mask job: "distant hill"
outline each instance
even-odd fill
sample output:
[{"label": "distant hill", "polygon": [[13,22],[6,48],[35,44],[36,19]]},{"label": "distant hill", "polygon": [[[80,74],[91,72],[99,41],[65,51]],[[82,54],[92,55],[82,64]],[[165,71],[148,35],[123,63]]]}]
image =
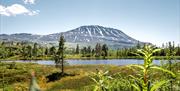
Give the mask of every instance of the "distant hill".
[{"label": "distant hill", "polygon": [[[72,30],[65,32],[57,33],[46,35],[36,35],[25,33],[13,34],[9,35],[5,34],[0,34],[0,40],[3,41],[23,41],[36,42],[42,44],[57,44],[61,33],[63,33],[64,36],[66,40],[67,45],[70,47],[74,47],[77,45],[75,44],[80,44],[82,46],[90,45],[93,46],[97,43],[101,43],[104,44],[104,43],[108,44],[108,46],[114,49],[114,48],[118,48],[131,47],[136,46],[138,42],[139,41],[127,35],[120,30],[112,28],[102,27],[104,26],[93,25],[89,25],[91,26],[82,26]],[[145,42],[140,42],[138,43],[142,44]]]}]

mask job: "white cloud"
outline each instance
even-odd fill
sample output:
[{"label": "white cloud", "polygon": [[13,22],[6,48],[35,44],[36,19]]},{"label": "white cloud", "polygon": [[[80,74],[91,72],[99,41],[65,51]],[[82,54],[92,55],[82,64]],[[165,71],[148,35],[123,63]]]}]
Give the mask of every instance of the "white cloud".
[{"label": "white cloud", "polygon": [[32,12],[27,15],[33,16],[39,14],[40,11],[38,10],[34,11],[30,11]]},{"label": "white cloud", "polygon": [[0,15],[11,16],[20,15],[18,14],[30,15],[30,16],[38,14],[39,11],[33,11],[29,10],[23,6],[19,4],[13,4],[13,5],[5,7],[5,6],[0,5]]},{"label": "white cloud", "polygon": [[9,16],[9,15],[6,11],[4,6],[0,5],[0,14],[2,15]]},{"label": "white cloud", "polygon": [[35,4],[35,0],[23,0],[25,4]]}]

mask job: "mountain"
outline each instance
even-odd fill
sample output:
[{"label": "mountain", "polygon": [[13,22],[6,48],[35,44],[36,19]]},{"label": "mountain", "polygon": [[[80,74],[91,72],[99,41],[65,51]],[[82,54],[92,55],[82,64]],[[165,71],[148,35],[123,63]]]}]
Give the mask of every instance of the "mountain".
[{"label": "mountain", "polygon": [[[0,34],[0,40],[7,41],[22,41],[37,42],[43,44],[49,44],[49,43],[53,44],[57,44],[61,33],[63,33],[64,36],[66,40],[67,45],[71,47],[75,47],[77,45],[75,44],[80,44],[81,46],[90,45],[94,46],[97,43],[101,43],[101,44],[105,43],[108,44],[109,47],[114,48],[118,48],[131,47],[137,45],[138,41],[139,40],[135,40],[137,39],[132,38],[124,33],[120,30],[112,28],[103,27],[103,26],[94,25],[91,25],[87,26],[82,26],[72,30],[65,32],[57,33],[46,35],[36,35],[25,33],[13,34],[9,35],[5,34]],[[143,42],[139,42],[141,44],[143,44]]]}]

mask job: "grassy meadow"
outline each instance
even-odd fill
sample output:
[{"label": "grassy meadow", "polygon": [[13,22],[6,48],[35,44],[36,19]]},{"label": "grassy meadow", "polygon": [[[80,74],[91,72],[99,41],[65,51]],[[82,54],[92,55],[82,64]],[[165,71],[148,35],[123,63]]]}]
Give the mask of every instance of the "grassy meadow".
[{"label": "grassy meadow", "polygon": [[93,81],[91,80],[89,76],[91,73],[96,71],[96,69],[106,70],[104,69],[111,70],[112,70],[112,73],[116,72],[122,67],[103,65],[84,65],[66,66],[65,68],[65,72],[69,74],[74,74],[71,76],[67,76],[63,77],[60,79],[52,82],[48,82],[48,79],[45,77],[53,73],[55,73],[61,71],[57,68],[53,66],[49,66],[41,65],[30,63],[15,63],[15,67],[14,68],[10,68],[10,65],[14,63],[0,63],[1,67],[0,65],[1,86],[1,90],[3,89],[3,85],[2,81],[4,78],[4,89],[8,91],[13,91],[13,90],[17,91],[21,91],[28,90],[29,84],[30,84],[30,80],[31,76],[30,73],[33,69],[36,73],[36,75],[38,83],[41,88],[42,89],[46,91],[72,90],[73,91],[75,90],[90,89],[92,88]]},{"label": "grassy meadow", "polygon": [[[118,81],[119,87],[123,87],[123,83],[124,85],[128,84],[127,86],[130,86],[127,82],[130,81],[128,77],[130,75],[134,75],[135,77],[139,73],[139,69],[135,68],[136,69],[132,69],[127,66],[123,66],[103,65],[79,65],[69,66],[65,66],[65,71],[67,74],[71,74],[73,75],[65,76],[57,80],[49,82],[47,76],[52,74],[55,73],[60,72],[59,68],[53,67],[55,66],[40,65],[32,63],[8,63],[1,62],[0,65],[0,78],[1,76],[0,90],[3,91],[3,85],[5,90],[4,91],[27,91],[29,90],[30,80],[31,76],[30,73],[33,69],[36,73],[36,76],[37,82],[42,90],[43,91],[91,91],[93,90],[96,83],[91,79],[92,72],[96,73],[98,68],[98,70],[106,71],[109,71],[108,75],[112,77],[112,78],[116,78],[120,80]],[[177,64],[173,64],[172,72],[173,70],[177,76],[177,77],[173,82],[174,88],[179,89],[180,89],[178,86],[180,86],[180,63],[175,63]],[[152,75],[153,81],[163,79],[168,79],[168,75],[165,75],[163,72],[159,71],[154,71]],[[163,67],[167,67],[165,64]],[[10,67],[13,65],[12,64],[16,66]],[[173,91],[177,91],[179,90],[175,90]]]}]

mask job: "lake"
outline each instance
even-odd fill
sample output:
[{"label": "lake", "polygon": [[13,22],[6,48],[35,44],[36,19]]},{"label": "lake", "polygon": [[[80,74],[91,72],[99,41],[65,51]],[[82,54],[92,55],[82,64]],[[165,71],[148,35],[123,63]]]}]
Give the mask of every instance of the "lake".
[{"label": "lake", "polygon": [[[141,59],[109,59],[107,60],[66,60],[67,64],[72,65],[86,65],[91,64],[89,65],[98,64],[104,64],[117,65],[121,65],[136,64],[143,64],[143,60]],[[45,65],[55,65],[54,61],[50,60],[35,60],[37,61],[33,60],[18,60],[15,62],[30,63],[35,63]],[[154,60],[153,63],[159,65],[161,63],[160,60]],[[14,62],[12,61],[5,61],[8,62]],[[180,60],[176,60],[179,62],[180,62]],[[166,62],[168,61],[164,61],[162,62]]]}]

